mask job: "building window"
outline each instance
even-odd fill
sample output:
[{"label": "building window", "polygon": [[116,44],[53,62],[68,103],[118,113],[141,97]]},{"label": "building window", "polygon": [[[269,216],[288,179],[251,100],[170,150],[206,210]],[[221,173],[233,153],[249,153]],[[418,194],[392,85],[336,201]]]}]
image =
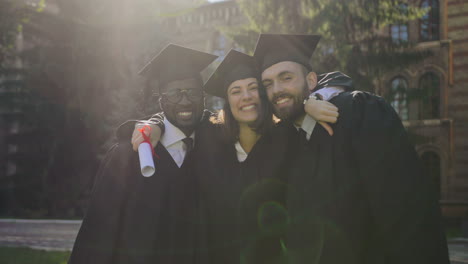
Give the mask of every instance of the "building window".
[{"label": "building window", "polygon": [[[407,42],[408,40],[408,25],[406,24],[396,24],[390,26],[390,34],[391,38],[394,43],[398,43]],[[407,4],[400,4],[399,7],[399,11],[403,14],[407,14],[408,7]]]},{"label": "building window", "polygon": [[400,77],[396,77],[391,81],[390,94],[390,101],[392,106],[399,115],[402,120],[408,120],[408,111],[407,96],[408,84],[406,80],[404,78]]},{"label": "building window", "polygon": [[204,14],[201,14],[199,18],[200,20],[200,24],[203,25],[204,24],[205,16]]},{"label": "building window", "polygon": [[6,170],[6,174],[7,176],[11,176],[15,174],[16,174],[17,170],[17,168],[16,164],[10,161],[8,161],[7,164]]},{"label": "building window", "polygon": [[226,21],[229,21],[230,15],[229,9],[227,8],[226,8],[222,11],[224,11],[224,17]]},{"label": "building window", "polygon": [[223,60],[226,54],[227,41],[226,37],[222,34],[221,33],[217,33],[214,38],[213,49],[213,54],[219,56],[217,60],[221,61],[222,60]]},{"label": "building window", "polygon": [[420,41],[430,41],[439,39],[439,0],[424,0],[420,3],[422,8],[429,8],[426,14],[421,18],[420,23]]},{"label": "building window", "polygon": [[393,25],[390,27],[391,33],[391,38],[394,43],[401,43],[408,42],[408,25],[404,24],[400,24],[402,25]]},{"label": "building window", "polygon": [[436,74],[432,73],[425,73],[421,78],[419,84],[418,92],[419,110],[419,119],[436,119],[440,117],[440,79]]},{"label": "building window", "polygon": [[431,179],[436,188],[438,200],[439,199],[440,201],[441,197],[441,169],[440,158],[438,154],[432,151],[426,151],[428,152],[424,152],[421,156],[421,159],[423,164],[424,174],[425,175]]},{"label": "building window", "polygon": [[19,127],[20,125],[18,121],[16,120],[12,122],[10,128],[10,134],[17,134],[19,131]]},{"label": "building window", "polygon": [[9,154],[13,154],[18,152],[18,146],[13,144],[8,144],[8,152]]}]

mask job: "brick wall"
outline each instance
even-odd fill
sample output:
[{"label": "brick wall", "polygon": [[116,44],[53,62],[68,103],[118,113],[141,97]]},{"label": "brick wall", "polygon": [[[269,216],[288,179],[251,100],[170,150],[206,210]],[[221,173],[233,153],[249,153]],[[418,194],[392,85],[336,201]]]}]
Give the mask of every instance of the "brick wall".
[{"label": "brick wall", "polygon": [[448,108],[448,114],[453,120],[453,148],[454,154],[452,188],[453,199],[460,200],[468,200],[468,1],[464,0],[447,0],[447,29],[448,39],[450,39],[452,44],[453,68],[453,85],[449,87]]}]

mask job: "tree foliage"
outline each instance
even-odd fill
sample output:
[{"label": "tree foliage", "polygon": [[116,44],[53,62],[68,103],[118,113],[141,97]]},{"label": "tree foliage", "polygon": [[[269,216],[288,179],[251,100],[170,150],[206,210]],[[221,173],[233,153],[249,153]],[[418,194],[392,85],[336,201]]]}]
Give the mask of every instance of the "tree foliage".
[{"label": "tree foliage", "polygon": [[[22,31],[22,25],[28,21],[29,16],[33,11],[32,6],[28,6],[25,2],[21,1],[7,0],[0,0],[0,69],[6,67],[8,62],[10,62],[14,58],[16,49],[15,45],[17,36]],[[35,5],[37,11],[40,11],[43,1],[41,1]]]},{"label": "tree foliage", "polygon": [[322,35],[321,43],[313,58],[312,63],[318,72],[340,70],[352,76],[358,89],[379,92],[376,88],[375,81],[379,80],[387,72],[400,68],[406,67],[410,64],[419,62],[430,54],[413,49],[413,44],[406,42],[396,42],[391,40],[386,33],[389,25],[396,24],[403,24],[421,17],[428,10],[417,7],[411,1],[391,0],[287,0],[239,0],[241,10],[248,20],[248,24],[224,29],[225,33],[247,51],[252,51],[259,33],[316,34]]},{"label": "tree foliage", "polygon": [[17,164],[17,173],[12,177],[15,215],[20,216],[35,216],[72,217],[82,215],[93,184],[99,161],[109,146],[115,142],[114,132],[117,125],[128,119],[142,116],[139,98],[144,85],[136,75],[153,43],[159,38],[154,10],[149,8],[150,0],[106,0],[102,1],[80,0],[57,1],[47,0],[43,12],[31,12],[22,30],[25,47],[19,55],[23,64],[21,85],[23,91],[15,95],[23,100],[15,105],[21,108],[21,115],[15,118],[21,122],[21,133],[9,136],[9,142],[18,145],[18,153],[8,157]]}]

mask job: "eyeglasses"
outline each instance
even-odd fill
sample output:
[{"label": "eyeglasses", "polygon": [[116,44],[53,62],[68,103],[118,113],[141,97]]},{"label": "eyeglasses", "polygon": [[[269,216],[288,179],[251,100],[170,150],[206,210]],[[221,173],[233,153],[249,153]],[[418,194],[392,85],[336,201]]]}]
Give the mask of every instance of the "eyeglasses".
[{"label": "eyeglasses", "polygon": [[171,103],[179,103],[182,99],[184,94],[186,98],[192,102],[194,102],[203,98],[204,94],[202,90],[196,89],[174,89],[176,90],[171,90],[167,92],[161,94],[164,99]]}]

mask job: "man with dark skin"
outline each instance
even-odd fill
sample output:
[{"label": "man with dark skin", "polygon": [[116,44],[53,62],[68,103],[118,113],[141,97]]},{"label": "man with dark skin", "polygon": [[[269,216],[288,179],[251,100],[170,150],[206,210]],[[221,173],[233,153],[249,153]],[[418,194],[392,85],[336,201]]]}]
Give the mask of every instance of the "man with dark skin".
[{"label": "man with dark skin", "polygon": [[118,142],[107,154],[98,173],[89,207],[74,246],[69,262],[71,264],[130,264],[135,263],[142,264],[149,263],[190,264],[195,262],[195,245],[193,221],[195,217],[196,197],[195,180],[192,174],[194,156],[192,150],[197,127],[203,121],[204,111],[204,95],[200,72],[214,60],[217,56],[171,44],[161,51],[140,73],[150,79],[157,79],[159,84],[160,105],[163,110],[166,132],[154,149],[156,154],[154,160],[156,171],[152,177],[142,177],[140,170],[138,156],[132,149],[128,136],[133,130],[135,122],[130,121],[122,125],[117,132]]},{"label": "man with dark skin", "polygon": [[[199,80],[192,78],[188,79],[182,80],[177,80],[167,84],[162,90],[160,104],[165,116],[171,123],[176,125],[186,136],[190,136],[201,119],[204,111],[204,99],[202,85]],[[176,98],[175,100],[171,100],[170,98]]]},{"label": "man with dark skin", "polygon": [[320,38],[312,35],[281,35],[261,34],[254,55],[261,66],[263,84],[276,115],[284,121],[284,125],[291,127],[291,137],[296,137],[296,157],[292,159],[288,175],[287,207],[290,219],[285,240],[283,244],[289,263],[406,264],[434,264],[449,263],[445,237],[441,225],[440,211],[431,179],[424,174],[419,158],[405,131],[398,116],[390,105],[381,98],[366,92],[337,90],[327,98],[340,109],[340,116],[337,123],[333,125],[334,134],[331,138],[323,128],[308,118],[303,109],[303,100],[316,100],[308,97],[316,88],[318,78],[308,62]]}]

